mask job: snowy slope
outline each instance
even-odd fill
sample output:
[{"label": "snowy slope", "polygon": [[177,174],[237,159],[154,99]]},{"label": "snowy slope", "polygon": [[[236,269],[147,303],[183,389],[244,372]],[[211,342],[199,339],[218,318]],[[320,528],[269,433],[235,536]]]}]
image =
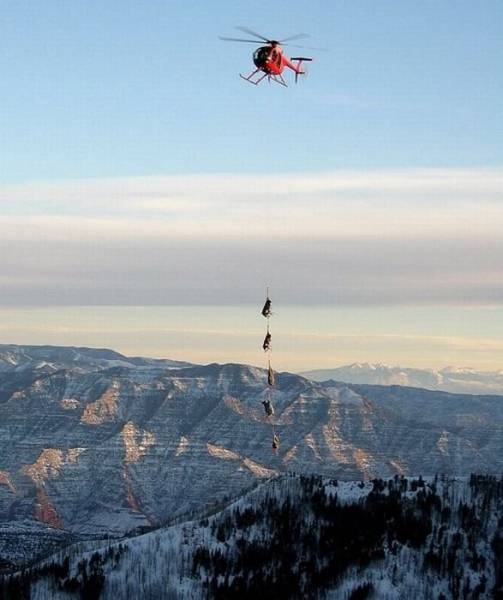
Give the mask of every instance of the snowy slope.
[{"label": "snowy slope", "polygon": [[37,346],[0,344],[0,373],[5,372],[32,370],[39,370],[43,372],[52,372],[65,368],[82,370],[86,371],[116,367],[151,367],[163,368],[191,366],[190,363],[163,359],[156,359],[136,357],[127,357],[112,350],[81,347]]},{"label": "snowy slope", "polygon": [[[79,597],[85,586],[95,585],[103,600],[119,598],[176,599],[254,597],[258,594],[278,598],[380,598],[384,599],[458,597],[488,599],[503,591],[503,479],[489,477],[422,479],[395,478],[390,481],[377,480],[372,483],[346,482],[289,474],[266,482],[217,513],[113,544],[106,542],[72,546],[44,562],[46,570],[40,569],[24,579],[24,585],[31,588],[31,599],[42,600]],[[22,586],[22,578],[12,584]]]}]

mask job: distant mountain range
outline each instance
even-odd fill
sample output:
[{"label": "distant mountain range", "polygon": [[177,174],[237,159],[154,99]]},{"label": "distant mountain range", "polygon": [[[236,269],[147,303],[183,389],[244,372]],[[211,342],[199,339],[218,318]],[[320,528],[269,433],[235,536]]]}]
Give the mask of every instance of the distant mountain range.
[{"label": "distant mountain range", "polygon": [[0,558],[21,560],[47,551],[65,539],[82,539],[90,536],[119,535],[138,527],[156,526],[190,510],[202,510],[259,482],[288,471],[316,473],[346,481],[406,474],[436,474],[466,475],[472,472],[503,472],[503,397],[458,395],[396,386],[387,387],[312,381],[296,374],[278,373],[273,398],[276,430],[282,440],[278,453],[271,450],[272,427],[265,417],[261,401],[266,397],[267,371],[251,366],[234,364],[195,366],[187,363],[127,357],[108,350],[0,345]]},{"label": "distant mountain range", "polygon": [[178,368],[191,366],[191,363],[170,360],[135,357],[127,357],[112,350],[81,347],[73,347],[13,345],[0,344],[0,372],[19,372],[25,370],[40,370],[45,373],[52,372],[62,369],[67,369],[87,371],[93,370],[108,369],[113,367],[140,368],[150,367],[155,368]]},{"label": "distant mountain range", "polygon": [[439,370],[429,369],[405,368],[380,364],[360,363],[356,363],[329,369],[321,369],[303,372],[302,375],[316,381],[326,381],[330,379],[347,383],[385,385],[398,385],[445,391],[453,393],[478,394],[503,394],[503,370],[495,371],[479,371],[469,368],[447,367]]}]

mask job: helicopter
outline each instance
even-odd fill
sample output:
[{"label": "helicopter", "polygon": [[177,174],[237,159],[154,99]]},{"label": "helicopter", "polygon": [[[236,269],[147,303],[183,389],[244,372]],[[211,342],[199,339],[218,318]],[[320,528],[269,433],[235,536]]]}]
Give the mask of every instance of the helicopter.
[{"label": "helicopter", "polygon": [[[299,75],[305,75],[306,71],[302,64],[304,62],[312,61],[312,58],[304,57],[294,57],[288,58],[284,53],[281,47],[284,43],[303,38],[310,37],[306,34],[298,34],[279,41],[267,38],[256,32],[246,27],[237,27],[235,28],[259,39],[247,39],[223,37],[219,36],[219,39],[226,41],[241,42],[261,44],[266,43],[255,50],[253,54],[253,59],[256,69],[247,76],[240,74],[241,78],[254,85],[258,85],[266,78],[279,84],[288,87],[286,82],[282,74],[285,68],[291,69],[295,74],[295,82],[297,82]],[[303,46],[288,44],[293,47],[304,48]]]}]

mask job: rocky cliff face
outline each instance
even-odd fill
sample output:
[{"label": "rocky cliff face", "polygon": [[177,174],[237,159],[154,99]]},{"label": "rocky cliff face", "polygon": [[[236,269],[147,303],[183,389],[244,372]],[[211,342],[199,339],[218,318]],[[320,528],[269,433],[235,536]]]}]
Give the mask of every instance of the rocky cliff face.
[{"label": "rocky cliff face", "polygon": [[503,471],[503,397],[459,397],[420,390],[351,386],[332,382],[321,384],[287,373],[279,374],[273,400],[276,410],[275,423],[282,442],[277,454],[271,451],[271,425],[265,420],[261,403],[266,389],[266,372],[254,367],[232,364],[199,366],[143,359],[128,359],[113,352],[77,349],[0,346],[0,520],[6,523],[37,521],[55,530],[65,530],[75,535],[118,534],[141,525],[157,524],[186,511],[203,507],[283,471],[315,472],[340,479],[366,479],[394,474],[496,472]]}]

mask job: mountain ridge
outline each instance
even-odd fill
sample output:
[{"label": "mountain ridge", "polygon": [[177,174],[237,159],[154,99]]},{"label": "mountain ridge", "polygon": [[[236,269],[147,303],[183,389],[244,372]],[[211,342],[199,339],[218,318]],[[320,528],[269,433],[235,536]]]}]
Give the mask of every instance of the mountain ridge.
[{"label": "mountain ridge", "polygon": [[503,510],[503,479],[488,476],[417,478],[394,477],[388,480],[376,479],[371,482],[341,482],[334,479],[288,473],[272,478],[241,495],[206,517],[194,515],[182,523],[115,542],[107,540],[73,544],[12,577],[0,578],[0,593],[3,585],[8,600],[27,593],[40,600],[74,597],[99,597],[106,600],[118,597],[141,597],[147,600],[194,600],[198,598],[252,598],[259,594],[286,600],[306,598],[389,598],[465,598],[484,600],[499,598],[503,590],[503,531],[501,521]]},{"label": "mountain ridge", "polygon": [[82,364],[99,368],[102,364],[105,368],[115,364],[129,365],[138,367],[147,366],[184,367],[193,365],[189,362],[163,359],[137,357],[129,357],[108,348],[97,348],[74,346],[30,345],[0,344],[0,369],[24,368],[41,368],[51,364],[53,368],[62,367],[77,367]]},{"label": "mountain ridge", "polygon": [[59,349],[58,360],[39,369],[40,351],[30,365],[5,367],[0,373],[0,521],[8,535],[0,530],[0,556],[2,552],[2,539],[13,539],[17,523],[31,521],[81,539],[102,535],[120,536],[131,529],[158,524],[191,510],[202,509],[257,482],[284,472],[316,473],[341,480],[367,479],[414,473],[463,475],[472,472],[503,472],[503,397],[456,396],[423,390],[350,385],[337,382],[318,383],[288,372],[278,373],[273,396],[275,428],[282,442],[278,453],[271,452],[272,429],[261,404],[267,393],[267,371],[253,366],[230,363],[173,367],[170,362],[118,365],[114,355],[106,365],[102,359],[80,357],[76,368],[73,350]]},{"label": "mountain ridge", "polygon": [[426,369],[392,366],[380,363],[353,363],[330,369],[317,369],[303,372],[299,374],[316,381],[326,381],[330,379],[347,383],[377,385],[399,385],[433,390],[444,391],[451,393],[482,394],[503,395],[503,370],[489,371],[482,371],[467,367],[459,367],[449,366],[439,369]]}]

